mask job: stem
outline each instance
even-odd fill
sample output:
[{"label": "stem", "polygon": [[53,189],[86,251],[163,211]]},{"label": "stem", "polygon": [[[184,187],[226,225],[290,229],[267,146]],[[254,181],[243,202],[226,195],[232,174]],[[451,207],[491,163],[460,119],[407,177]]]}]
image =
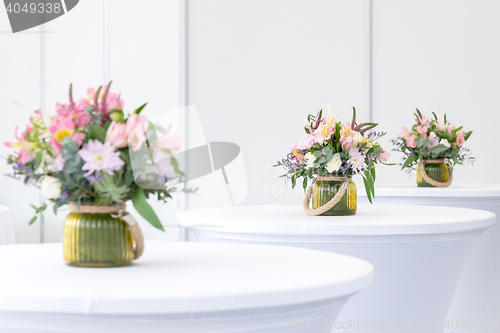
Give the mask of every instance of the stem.
[{"label": "stem", "polygon": [[67,181],[69,184],[77,187],[84,191],[86,193],[94,197],[95,198],[99,197],[94,193],[93,193],[84,187],[75,183],[71,182],[72,181]]}]

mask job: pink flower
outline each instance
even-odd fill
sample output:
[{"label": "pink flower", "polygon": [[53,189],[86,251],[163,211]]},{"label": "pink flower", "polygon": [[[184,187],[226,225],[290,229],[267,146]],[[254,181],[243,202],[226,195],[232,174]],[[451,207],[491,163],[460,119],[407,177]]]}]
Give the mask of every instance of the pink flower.
[{"label": "pink flower", "polygon": [[314,132],[315,141],[320,144],[323,144],[324,141],[330,139],[334,132],[334,126],[332,130],[332,128],[328,123],[322,122]]},{"label": "pink flower", "polygon": [[389,158],[391,155],[391,153],[387,151],[382,151],[379,155],[378,157],[379,161],[383,163],[387,162]]},{"label": "pink flower", "polygon": [[460,147],[465,141],[465,136],[466,134],[464,130],[462,130],[456,133],[457,138],[456,139],[456,145]]},{"label": "pink flower", "polygon": [[86,177],[95,172],[102,171],[112,175],[114,171],[120,170],[126,163],[120,158],[120,153],[116,151],[114,147],[109,143],[102,143],[97,140],[89,140],[78,153],[85,163],[82,168],[82,170],[87,170],[84,176]]},{"label": "pink flower", "polygon": [[361,152],[359,152],[358,148],[352,148],[354,149],[350,149],[349,154],[351,158],[348,161],[348,166],[349,164],[352,168],[355,173],[356,172],[360,171],[365,165],[365,158]]},{"label": "pink flower", "polygon": [[[108,112],[113,109],[118,109],[123,110],[124,104],[123,99],[119,99],[119,95],[108,91],[108,93],[106,97],[106,109]],[[89,101],[93,101],[96,90],[92,87],[87,89],[87,93]],[[104,85],[101,89],[98,99],[100,102],[102,98],[108,86],[109,85]]]},{"label": "pink flower", "polygon": [[407,128],[406,127],[402,127],[401,131],[402,131],[400,135],[399,136],[399,137],[404,139],[407,140],[410,138],[410,134]]},{"label": "pink flower", "polygon": [[130,116],[125,124],[118,123],[113,121],[109,127],[106,134],[105,142],[109,143],[118,149],[126,147],[128,143],[130,143],[133,151],[139,150],[142,143],[146,142],[147,139],[145,133],[149,126],[149,122],[145,116],[139,115],[134,113]]},{"label": "pink flower", "polygon": [[91,104],[89,100],[83,98],[78,101],[78,108],[81,109],[85,109],[87,107],[91,106]]},{"label": "pink flower", "polygon": [[58,155],[54,161],[54,163],[51,168],[52,168],[52,171],[56,172],[60,172],[63,170],[66,159],[64,159],[62,155]]},{"label": "pink flower", "polygon": [[451,132],[456,129],[455,125],[451,124],[447,125],[446,132],[447,130],[450,136],[451,134]]},{"label": "pink flower", "polygon": [[422,135],[426,135],[427,131],[428,131],[428,127],[427,126],[423,126],[423,127],[419,125],[419,126],[416,127],[418,133]]},{"label": "pink flower", "polygon": [[417,146],[415,142],[415,139],[419,138],[415,135],[411,135],[406,141],[406,145],[411,148],[415,148]]},{"label": "pink flower", "polygon": [[424,126],[425,126],[429,123],[429,119],[428,118],[424,116],[421,121],[421,125]]},{"label": "pink flower", "polygon": [[127,125],[119,123],[112,121],[111,125],[108,128],[106,134],[105,143],[109,143],[117,149],[122,148],[127,146],[128,142],[129,133],[127,133]]},{"label": "pink flower", "polygon": [[24,164],[29,161],[35,159],[36,155],[34,149],[38,146],[38,142],[30,142],[28,139],[29,135],[34,128],[27,126],[26,130],[19,136],[17,135],[18,127],[15,128],[15,136],[19,142],[4,142],[5,146],[14,149],[20,149],[18,153],[19,161],[20,163]]},{"label": "pink flower", "polygon": [[413,122],[414,125],[417,125],[419,122],[417,118],[415,118]]},{"label": "pink flower", "polygon": [[438,145],[439,143],[439,138],[436,136],[429,136],[428,139],[430,140],[430,144],[426,147],[429,149],[433,147]]},{"label": "pink flower", "polygon": [[340,141],[344,150],[344,151],[352,146],[354,133],[351,129],[351,125],[349,123],[345,123],[347,124],[342,125],[340,136],[341,136]]},{"label": "pink flower", "polygon": [[156,147],[157,147],[164,150],[168,150],[171,154],[174,154],[180,150],[181,146],[181,140],[182,140],[181,136],[180,136],[176,134],[171,134],[167,133],[161,137],[156,140]]},{"label": "pink flower", "polygon": [[71,115],[66,117],[60,117],[53,119],[53,120],[49,128],[49,130],[52,135],[49,141],[51,145],[54,149],[57,155],[59,155],[61,147],[62,147],[60,143],[65,137],[69,137],[80,145],[81,145],[84,138],[84,133],[77,133],[75,130],[75,124],[73,120]]},{"label": "pink flower", "polygon": [[310,148],[314,145],[315,141],[315,136],[312,134],[311,134],[304,136],[303,138],[292,147],[292,151],[299,151]]},{"label": "pink flower", "polygon": [[145,116],[140,115],[133,113],[128,119],[126,125],[126,129],[129,134],[128,139],[128,143],[131,148],[134,152],[139,150],[142,144],[147,141],[145,133],[149,127],[149,122]]}]

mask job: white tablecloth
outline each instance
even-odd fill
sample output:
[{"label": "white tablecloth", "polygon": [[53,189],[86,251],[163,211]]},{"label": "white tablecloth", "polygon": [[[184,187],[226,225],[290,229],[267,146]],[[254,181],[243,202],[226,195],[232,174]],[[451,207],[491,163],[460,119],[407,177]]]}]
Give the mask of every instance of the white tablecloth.
[{"label": "white tablecloth", "polygon": [[0,260],[2,267],[0,278],[0,332],[112,332],[289,332],[292,325],[311,321],[334,320],[342,306],[349,297],[371,284],[373,276],[373,267],[363,260],[324,252],[284,247],[189,243],[147,242],[144,255],[130,267],[106,269],[90,269],[64,266],[61,244],[15,245],[0,247]]},{"label": "white tablecloth", "polygon": [[355,256],[371,262],[378,273],[373,286],[352,298],[337,319],[342,332],[380,332],[382,328],[395,329],[410,325],[414,331],[434,333],[442,331],[453,294],[476,238],[495,223],[495,214],[480,210],[429,206],[359,205],[357,216],[321,216],[313,217],[305,215],[301,206],[254,206],[219,209],[198,209],[179,214],[180,224],[190,229],[199,241],[212,242],[284,245],[322,250]]},{"label": "white tablecloth", "polygon": [[0,205],[0,245],[13,244],[15,243],[15,238],[13,222],[12,221],[9,207]]},{"label": "white tablecloth", "polygon": [[[500,322],[500,227],[496,225],[485,232],[477,241],[471,253],[470,258],[464,270],[455,292],[448,316],[448,320],[460,322],[472,320],[478,323],[483,321],[483,326],[496,319]],[[427,205],[470,208],[490,211],[498,215],[500,214],[500,184],[466,184],[454,183],[446,188],[436,188],[418,187],[414,185],[391,185],[377,184],[376,193],[374,204],[389,205],[399,204]],[[358,189],[359,201],[367,203],[364,189]],[[484,333],[484,327],[476,327],[467,331],[474,333]]]}]

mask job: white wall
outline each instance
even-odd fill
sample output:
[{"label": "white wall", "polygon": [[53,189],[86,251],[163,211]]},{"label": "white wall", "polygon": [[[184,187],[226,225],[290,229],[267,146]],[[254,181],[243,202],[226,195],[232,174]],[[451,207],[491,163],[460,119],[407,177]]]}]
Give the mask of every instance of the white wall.
[{"label": "white wall", "polygon": [[[14,126],[24,128],[29,116],[10,101],[16,100],[32,110],[40,107],[40,91],[44,92],[45,104],[41,106],[46,114],[53,113],[56,102],[66,102],[69,83],[73,82],[75,98],[85,96],[87,87],[96,87],[104,83],[105,77],[113,79],[112,91],[122,91],[126,111],[130,111],[148,101],[144,114],[151,117],[179,108],[179,0],[160,1],[144,0],[139,7],[136,1],[113,0],[82,1],[72,10],[61,17],[46,24],[44,38],[39,33],[40,27],[16,34],[8,33],[10,28],[5,11],[0,10],[0,88],[0,111],[3,117],[0,123],[0,142],[14,140]],[[38,191],[34,190],[27,194],[22,184],[6,177],[0,177],[0,203],[11,207],[15,225],[17,242],[23,243],[40,241],[39,224],[28,227],[27,223],[34,214],[28,203],[38,204],[39,198]],[[174,203],[158,204],[150,200],[166,228],[166,233],[155,230],[145,221],[138,218],[146,238],[178,240],[178,233]],[[62,225],[66,212],[61,211],[57,217],[50,211],[45,214],[45,241],[58,242],[62,237]],[[45,63],[41,62],[39,49],[42,38],[45,49]],[[11,170],[2,162],[0,168],[2,174]],[[0,153],[4,157],[9,150],[1,144]],[[40,69],[46,73],[43,77],[44,84],[40,84]],[[109,26],[104,23],[104,14],[108,13]],[[104,35],[110,35],[105,43]]]},{"label": "white wall", "polygon": [[272,168],[278,159],[284,157],[293,143],[299,139],[303,122],[300,117],[326,107],[325,98],[329,100],[334,110],[345,119],[351,116],[352,105],[363,111],[363,46],[364,42],[363,23],[363,1],[299,1],[279,0],[265,1],[190,0],[189,5],[189,102],[197,107],[207,140],[212,141],[230,141],[240,145],[247,170],[249,185],[249,195],[243,204],[299,203],[303,194],[301,188],[294,191],[285,188],[283,179],[276,177],[283,172],[280,168]]},{"label": "white wall", "polygon": [[[375,0],[373,7],[373,105],[374,119],[389,131],[391,137],[398,136],[402,125],[411,126],[413,117],[412,113],[417,106],[420,111],[427,113],[441,109],[452,123],[474,131],[466,146],[470,148],[477,159],[475,165],[457,166],[454,171],[454,181],[464,183],[500,183],[500,177],[492,167],[500,163],[500,156],[494,152],[495,127],[500,120],[499,108],[500,102],[500,19],[500,2],[493,0],[449,0],[445,1],[423,0],[413,1]],[[388,168],[381,169],[379,182],[406,182],[413,184],[415,180],[400,172],[393,172]]]},{"label": "white wall", "polygon": [[[250,192],[245,204],[299,203],[303,195],[302,190],[291,192],[277,176],[280,172],[270,167],[300,138],[302,122],[299,117],[325,107],[324,98],[328,99],[337,113],[348,121],[353,105],[363,114],[366,101],[363,82],[364,54],[369,51],[364,42],[364,1],[321,0],[313,1],[265,1],[191,0],[189,8],[189,102],[197,105],[208,140],[232,140],[240,145],[246,162]],[[486,141],[493,140],[493,127],[500,119],[496,109],[499,104],[500,72],[499,58],[500,24],[498,18],[500,3],[494,0],[426,0],[422,1],[372,0],[372,80],[373,88],[372,117],[381,124],[378,129],[390,132],[382,142],[386,148],[392,149],[389,139],[398,136],[401,126],[411,126],[415,107],[427,113],[441,109],[453,123],[475,131],[468,144],[477,160],[476,166],[458,166],[455,170],[455,182],[500,182],[500,178],[491,167],[500,163],[500,158]],[[397,167],[380,166],[377,183],[416,183]],[[391,161],[396,162],[401,158],[395,153]]]}]

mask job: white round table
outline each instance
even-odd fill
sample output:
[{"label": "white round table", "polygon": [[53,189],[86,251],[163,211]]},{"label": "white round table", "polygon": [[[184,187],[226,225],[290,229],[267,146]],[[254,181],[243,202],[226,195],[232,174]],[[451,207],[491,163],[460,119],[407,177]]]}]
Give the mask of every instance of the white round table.
[{"label": "white round table", "polygon": [[15,243],[15,236],[13,223],[11,217],[11,213],[10,208],[6,206],[0,205],[0,245],[13,244]]},{"label": "white round table", "polygon": [[382,329],[407,329],[409,324],[417,332],[439,332],[443,326],[453,294],[476,238],[495,223],[495,215],[490,212],[469,209],[403,205],[399,206],[359,205],[356,216],[331,217],[325,216],[313,217],[305,215],[301,206],[254,206],[213,209],[197,209],[178,214],[181,225],[192,231],[198,240],[208,242],[233,242],[257,244],[289,245],[351,255],[371,262],[378,273],[373,285],[363,292],[353,297],[344,308],[336,323],[343,331],[358,332],[378,332]]},{"label": "white round table", "polygon": [[0,247],[0,262],[2,266],[0,277],[0,332],[107,332],[133,333],[142,332],[236,333],[265,332],[290,332],[315,324],[318,332],[327,332],[347,299],[371,284],[373,279],[373,267],[368,262],[354,258],[325,252],[285,247],[241,245],[234,244],[171,243],[151,241],[146,243],[145,254],[130,267],[103,269],[65,267],[62,257],[62,244],[13,245]]},{"label": "white round table", "polygon": [[[477,325],[472,329],[467,328],[469,332],[484,333],[484,327],[495,320],[499,321],[499,332],[500,329],[500,226],[494,226],[479,237],[471,253],[470,258],[463,272],[448,313],[448,320],[452,323],[473,320],[478,323],[483,322],[482,328]],[[438,188],[418,187],[414,185],[377,185],[374,204],[395,204],[402,205],[407,204],[441,206],[460,207],[486,210],[500,215],[500,184],[466,184],[454,183],[446,188]],[[364,189],[360,188],[358,192],[360,202],[368,203]],[[454,331],[451,326],[450,331]]]}]

